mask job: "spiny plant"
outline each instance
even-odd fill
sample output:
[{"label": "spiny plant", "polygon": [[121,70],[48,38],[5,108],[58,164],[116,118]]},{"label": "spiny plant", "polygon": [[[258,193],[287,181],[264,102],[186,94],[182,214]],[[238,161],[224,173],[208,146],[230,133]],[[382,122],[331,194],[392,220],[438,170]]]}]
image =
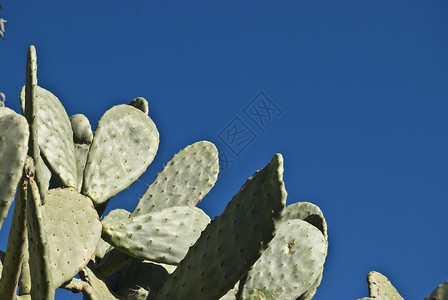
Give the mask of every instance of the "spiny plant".
[{"label": "spiny plant", "polygon": [[28,52],[26,70],[26,83],[20,94],[22,116],[5,107],[0,107],[0,181],[3,187],[0,191],[0,228],[12,202],[16,199],[6,252],[0,252],[0,299],[53,299],[57,288],[61,288],[82,294],[89,299],[311,299],[320,283],[328,245],[326,222],[320,209],[311,203],[303,202],[285,206],[287,195],[283,180],[283,158],[279,153],[262,169],[249,178],[228,204],[223,213],[212,221],[197,205],[215,184],[219,173],[218,151],[210,141],[199,141],[178,152],[166,165],[141,198],[132,213],[122,209],[114,209],[106,216],[102,216],[109,201],[143,174],[156,155],[160,135],[148,112],[148,102],[142,98],[136,98],[129,103],[112,107],[101,117],[94,133],[86,116],[77,113],[70,118],[56,96],[37,85],[37,61],[35,48],[31,46]]}]

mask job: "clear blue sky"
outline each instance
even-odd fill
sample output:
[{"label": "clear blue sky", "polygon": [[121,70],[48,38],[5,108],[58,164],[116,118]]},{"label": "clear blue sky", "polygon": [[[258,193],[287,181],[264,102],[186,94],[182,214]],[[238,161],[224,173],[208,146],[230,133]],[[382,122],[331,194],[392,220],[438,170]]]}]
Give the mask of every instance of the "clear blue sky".
[{"label": "clear blue sky", "polygon": [[[157,157],[140,180],[111,202],[110,208],[123,207],[132,210],[139,197],[174,153],[189,144],[202,139],[213,141],[232,161],[220,175],[216,185],[200,206],[212,217],[220,213],[247,178],[266,164],[275,153],[283,153],[288,202],[311,201],[321,208],[328,222],[329,250],[323,280],[314,299],[354,299],[369,295],[365,276],[372,269],[387,275],[405,299],[422,299],[448,277],[448,175],[448,1],[422,1],[276,1],[152,1],[3,1],[0,16],[7,19],[6,41],[0,40],[0,90],[6,94],[8,106],[19,112],[18,95],[25,78],[25,60],[28,46],[33,43],[37,47],[39,84],[59,97],[69,114],[85,113],[94,127],[102,113],[112,106],[140,96],[149,99],[151,116],[159,129],[161,142]],[[262,90],[277,109],[258,127],[244,112]],[[219,133],[229,126],[245,126],[245,144],[230,144],[235,154],[226,146]],[[0,249],[5,250],[7,233],[3,229],[0,236]],[[59,299],[82,299],[78,294],[58,294]]]}]

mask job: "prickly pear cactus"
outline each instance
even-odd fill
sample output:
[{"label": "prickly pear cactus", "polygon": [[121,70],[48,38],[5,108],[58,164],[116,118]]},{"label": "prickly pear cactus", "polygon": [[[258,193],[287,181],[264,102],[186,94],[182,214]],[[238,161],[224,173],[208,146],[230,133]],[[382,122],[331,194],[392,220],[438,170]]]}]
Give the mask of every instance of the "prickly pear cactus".
[{"label": "prickly pear cactus", "polygon": [[368,274],[367,279],[369,286],[369,297],[365,297],[359,300],[381,299],[388,300],[404,300],[395,288],[388,279],[388,278],[378,272],[372,271]]},{"label": "prickly pear cactus", "polygon": [[3,187],[0,191],[0,227],[15,196],[13,219],[6,252],[0,251],[0,300],[27,299],[53,299],[57,288],[83,294],[86,299],[236,299],[311,299],[320,283],[328,245],[327,225],[320,209],[311,203],[296,203],[285,208],[287,194],[283,180],[283,158],[279,153],[263,168],[250,177],[229,203],[223,213],[212,221],[197,205],[208,193],[217,180],[219,171],[218,152],[214,144],[207,141],[199,141],[180,150],[166,165],[141,198],[132,213],[121,209],[112,210],[105,218],[104,212],[111,198],[128,187],[144,173],[157,154],[160,134],[150,116],[148,102],[142,97],[135,98],[127,104],[117,105],[106,111],[93,132],[88,119],[83,114],[75,114],[70,118],[58,98],[37,84],[37,59],[35,47],[31,46],[27,58],[25,86],[20,95],[23,116],[5,107],[0,107],[0,181]]}]

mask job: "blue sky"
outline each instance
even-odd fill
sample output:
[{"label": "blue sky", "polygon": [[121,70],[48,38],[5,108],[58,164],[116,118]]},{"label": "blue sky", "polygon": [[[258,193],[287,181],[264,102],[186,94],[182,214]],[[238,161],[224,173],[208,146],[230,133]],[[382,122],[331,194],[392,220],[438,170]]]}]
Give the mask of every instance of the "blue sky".
[{"label": "blue sky", "polygon": [[[220,213],[247,178],[267,163],[275,153],[283,153],[288,203],[311,201],[321,208],[328,222],[329,250],[322,283],[314,299],[356,299],[368,295],[366,276],[371,269],[387,275],[405,299],[422,299],[448,277],[447,199],[448,145],[448,2],[444,1],[271,1],[184,1],[4,1],[0,17],[7,18],[5,40],[0,40],[0,91],[6,94],[6,105],[19,112],[18,94],[25,79],[25,60],[28,46],[33,43],[37,48],[39,84],[59,97],[69,115],[84,113],[95,127],[103,112],[114,105],[128,102],[139,95],[148,99],[152,117],[160,132],[160,148],[155,160],[138,182],[111,201],[109,208],[123,207],[131,210],[164,164],[180,149],[196,141],[211,140],[232,160],[220,174],[218,182],[200,206],[212,217]],[[249,143],[237,146],[219,138],[219,133],[236,124],[244,126]],[[265,116],[260,127],[244,113],[244,108],[260,107],[260,101],[277,110],[261,110]],[[0,250],[6,249],[7,231],[0,231]],[[57,293],[60,299],[79,299],[83,297],[69,293]]]}]

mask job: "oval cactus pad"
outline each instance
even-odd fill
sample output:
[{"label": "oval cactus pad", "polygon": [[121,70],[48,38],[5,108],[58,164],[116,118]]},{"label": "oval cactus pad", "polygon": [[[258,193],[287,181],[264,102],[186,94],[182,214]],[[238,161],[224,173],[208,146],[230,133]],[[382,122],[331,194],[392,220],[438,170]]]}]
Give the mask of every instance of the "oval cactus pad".
[{"label": "oval cactus pad", "polygon": [[[17,185],[20,179],[28,149],[28,140],[29,136],[28,123],[24,117],[15,113],[9,113],[0,118],[0,162],[1,166],[0,171],[0,182],[2,187],[0,190],[0,228],[7,215],[10,206],[13,200]],[[5,111],[3,107],[0,111]]]},{"label": "oval cactus pad", "polygon": [[74,188],[50,189],[45,196],[45,203],[43,206],[44,226],[47,237],[48,244],[51,245],[50,250],[51,264],[53,276],[53,285],[56,288],[76,275],[88,262],[92,256],[94,254],[101,235],[101,225],[96,211],[93,206],[92,201],[87,197],[78,193]]},{"label": "oval cactus pad", "polygon": [[148,260],[159,263],[178,264],[186,254],[190,246],[194,244],[199,237],[201,233],[210,221],[210,218],[200,209],[195,207],[181,206],[175,206],[159,211],[120,220],[103,223],[103,229],[102,238],[122,252],[134,257]]},{"label": "oval cactus pad", "polygon": [[101,118],[96,129],[84,171],[83,194],[88,195],[94,201],[95,205],[103,203],[132,184],[146,169],[153,160],[158,148],[159,140],[159,134],[155,125],[151,119],[141,111],[134,107],[127,105],[118,105],[108,110]]},{"label": "oval cactus pad", "polygon": [[[69,118],[63,106],[57,97],[49,91],[37,86],[36,93],[36,98],[37,140],[42,156],[44,156],[51,170],[56,173],[63,185],[69,187],[76,187],[77,175],[76,160],[74,150],[73,134]],[[25,89],[22,89],[21,96],[22,111],[24,111],[25,100]]]},{"label": "oval cactus pad", "polygon": [[[296,299],[308,291],[319,276],[322,270],[327,251],[327,243],[325,238],[321,232],[314,226],[303,220],[296,219],[282,222],[268,248],[264,252],[248,273],[247,279],[243,287],[241,299],[251,299],[256,295],[263,295],[267,299]],[[280,276],[274,276],[274,274],[280,274]]]},{"label": "oval cactus pad", "polygon": [[218,151],[216,147],[213,143],[206,141],[200,141],[188,146],[177,153],[167,164],[147,190],[140,200],[132,214],[134,216],[160,210],[172,206],[195,206],[210,190],[214,185],[218,177],[219,169]]},{"label": "oval cactus pad", "polygon": [[327,230],[327,224],[322,212],[318,206],[314,204],[307,202],[298,202],[289,205],[285,208],[283,217],[282,222],[284,222],[288,220],[297,219],[303,220],[309,223],[319,229],[323,234],[328,241]]}]

